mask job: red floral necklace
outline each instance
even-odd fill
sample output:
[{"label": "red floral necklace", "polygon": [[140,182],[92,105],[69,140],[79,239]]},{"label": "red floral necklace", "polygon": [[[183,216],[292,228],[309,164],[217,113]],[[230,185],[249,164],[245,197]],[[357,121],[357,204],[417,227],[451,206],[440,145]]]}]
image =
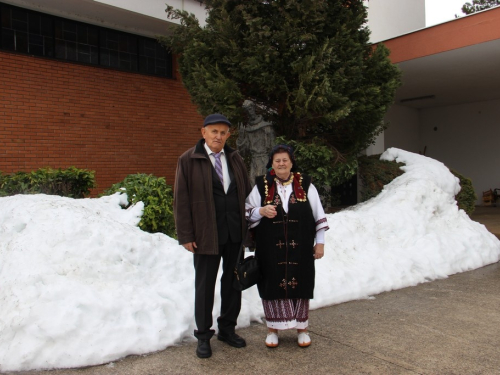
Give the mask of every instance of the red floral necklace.
[{"label": "red floral necklace", "polygon": [[[307,201],[306,193],[302,187],[302,180],[303,178],[300,172],[292,172],[290,176],[287,180],[281,183],[285,186],[293,182],[293,190],[295,194],[296,198],[299,202],[303,202]],[[278,178],[274,170],[271,170],[268,175],[263,177],[264,179],[265,194],[266,198],[265,199],[264,204],[273,204],[274,196],[276,192],[276,182]]]}]

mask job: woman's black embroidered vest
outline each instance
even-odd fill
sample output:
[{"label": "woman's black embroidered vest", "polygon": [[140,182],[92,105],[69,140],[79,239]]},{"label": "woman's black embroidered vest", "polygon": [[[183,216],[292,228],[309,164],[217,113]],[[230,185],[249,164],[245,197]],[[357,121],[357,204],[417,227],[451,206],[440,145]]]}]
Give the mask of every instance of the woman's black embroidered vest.
[{"label": "woman's black embroidered vest", "polygon": [[[256,229],[256,254],[264,274],[264,278],[258,285],[259,293],[262,298],[268,300],[290,298],[312,299],[313,295],[315,274],[313,252],[315,233],[315,222],[307,195],[311,181],[308,176],[302,176],[302,187],[306,194],[306,199],[299,201],[294,191],[288,198],[288,213],[284,212],[277,185],[274,190],[273,203],[276,207],[277,215],[274,219],[262,218]],[[266,194],[270,189],[270,185],[266,190],[264,176],[260,176],[256,181],[262,200],[262,206],[265,206]]]}]

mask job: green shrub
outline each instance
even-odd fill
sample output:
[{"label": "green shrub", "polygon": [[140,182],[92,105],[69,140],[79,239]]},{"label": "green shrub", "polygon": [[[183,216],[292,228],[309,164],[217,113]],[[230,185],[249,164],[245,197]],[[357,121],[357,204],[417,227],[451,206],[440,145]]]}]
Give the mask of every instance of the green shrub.
[{"label": "green shrub", "polygon": [[374,197],[380,193],[384,186],[403,173],[403,171],[399,168],[405,164],[389,161],[380,160],[380,153],[379,155],[363,156],[358,157],[358,174],[361,181],[361,187],[360,191],[361,195],[361,201],[365,201]]},{"label": "green shrub", "polygon": [[349,160],[341,158],[339,153],[334,148],[330,147],[320,138],[313,138],[310,143],[286,140],[284,137],[277,137],[275,144],[287,144],[293,147],[295,156],[299,171],[312,177],[313,182],[323,200],[326,200],[326,206],[331,206],[334,199],[331,195],[331,186],[339,185],[349,180],[356,173],[357,163],[356,157]]},{"label": "green shrub", "polygon": [[144,211],[139,226],[142,230],[152,233],[161,232],[176,239],[173,211],[173,191],[171,186],[167,185],[164,178],[145,174],[133,174],[127,176],[123,181],[115,184],[105,191],[102,195],[110,195],[119,192],[126,192],[128,197],[129,204],[125,208],[140,201],[144,202]]},{"label": "green shrub", "polygon": [[5,196],[3,193],[3,187],[5,183],[6,177],[0,170],[0,197]]},{"label": "green shrub", "polygon": [[9,196],[19,194],[38,194],[57,195],[74,198],[82,198],[89,194],[91,189],[96,187],[95,180],[95,172],[76,168],[77,167],[70,167],[66,169],[43,168],[30,172],[18,172],[6,175],[0,173],[0,196]]},{"label": "green shrub", "polygon": [[[365,201],[377,195],[382,191],[383,187],[389,183],[404,172],[399,168],[405,164],[392,161],[384,161],[379,159],[381,155],[373,155],[371,156],[362,156],[358,158],[358,163],[359,167],[358,172],[362,183],[361,192],[362,201]],[[460,180],[461,191],[455,197],[459,208],[464,210],[469,215],[475,210],[475,203],[477,198],[471,180],[453,170],[449,170]]]},{"label": "green shrub", "polygon": [[477,195],[475,193],[472,183],[470,179],[451,169],[450,170],[455,176],[459,178],[460,182],[461,189],[459,193],[457,194],[455,198],[460,209],[462,209],[470,216],[474,212],[475,208],[475,204],[477,199]]}]

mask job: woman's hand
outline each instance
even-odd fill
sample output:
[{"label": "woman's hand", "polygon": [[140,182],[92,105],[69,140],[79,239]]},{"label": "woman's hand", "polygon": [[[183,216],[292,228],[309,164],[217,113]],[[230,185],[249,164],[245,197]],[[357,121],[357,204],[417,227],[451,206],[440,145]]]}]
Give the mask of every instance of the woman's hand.
[{"label": "woman's hand", "polygon": [[324,244],[320,243],[317,243],[314,247],[314,255],[313,255],[315,259],[321,259],[324,255]]},{"label": "woman's hand", "polygon": [[264,206],[259,209],[259,213],[263,216],[269,218],[273,218],[277,215],[276,208],[274,205],[268,205]]}]

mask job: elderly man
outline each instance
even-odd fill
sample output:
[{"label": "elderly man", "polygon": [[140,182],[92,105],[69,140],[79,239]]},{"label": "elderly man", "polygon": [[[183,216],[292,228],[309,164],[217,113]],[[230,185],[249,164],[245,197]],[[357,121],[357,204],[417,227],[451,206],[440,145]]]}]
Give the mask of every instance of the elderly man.
[{"label": "elderly man", "polygon": [[196,355],[201,358],[209,358],[212,354],[210,340],[215,331],[211,329],[213,321],[212,316],[216,279],[221,258],[223,259],[221,285],[221,311],[217,321],[219,330],[217,338],[234,347],[240,348],[246,346],[246,341],[234,332],[241,305],[241,292],[233,288],[234,270],[237,259],[239,248],[247,233],[247,226],[244,213],[246,197],[251,189],[245,165],[240,155],[234,150],[225,144],[228,138],[231,124],[227,118],[220,114],[213,114],[206,117],[201,131],[203,138],[193,147],[180,156],[177,167],[174,191],[174,211],[178,240],[183,247],[194,254],[195,282],[195,317],[197,328],[194,333],[198,340]]}]

